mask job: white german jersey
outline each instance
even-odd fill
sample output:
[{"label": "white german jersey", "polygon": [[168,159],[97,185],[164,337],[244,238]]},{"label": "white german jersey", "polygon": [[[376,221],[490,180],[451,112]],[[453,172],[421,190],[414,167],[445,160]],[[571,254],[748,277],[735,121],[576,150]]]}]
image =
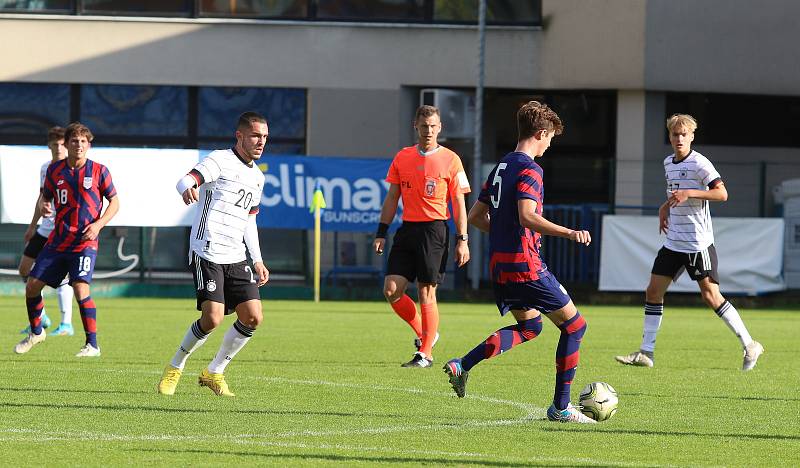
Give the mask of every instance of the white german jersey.
[{"label": "white german jersey", "polygon": [[197,181],[199,188],[199,199],[197,211],[190,235],[190,251],[209,261],[219,264],[230,264],[246,260],[246,246],[244,242],[244,235],[250,216],[258,213],[265,177],[255,164],[247,165],[232,149],[214,151],[194,167],[190,173]]},{"label": "white german jersey", "polygon": [[[55,212],[53,212],[53,215],[46,217],[42,217],[41,223],[38,227],[36,232],[40,235],[47,238],[54,229],[55,227],[54,221],[55,217]],[[48,161],[42,165],[40,172],[40,190],[44,186],[44,182],[47,170],[50,165],[53,161]]]},{"label": "white german jersey", "polygon": [[[710,214],[709,201],[691,198],[677,206],[670,208],[668,232],[664,247],[677,252],[692,253],[704,250],[714,242],[712,222]],[[722,178],[711,162],[701,154],[692,150],[689,155],[679,162],[674,162],[675,154],[668,156],[664,161],[665,172],[667,184],[667,196],[674,190],[694,189],[699,190],[709,190],[709,186]]]}]

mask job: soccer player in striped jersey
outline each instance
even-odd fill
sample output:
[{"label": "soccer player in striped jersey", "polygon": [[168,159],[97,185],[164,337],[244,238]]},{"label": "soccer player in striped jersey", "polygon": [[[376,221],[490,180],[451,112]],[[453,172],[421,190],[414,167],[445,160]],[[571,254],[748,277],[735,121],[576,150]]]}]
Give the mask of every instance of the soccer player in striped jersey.
[{"label": "soccer player in striped jersey", "polygon": [[[67,126],[64,137],[68,153],[67,158],[53,163],[48,167],[41,195],[42,216],[49,216],[52,212],[50,201],[55,205],[55,225],[29,276],[26,286],[26,303],[31,331],[28,336],[15,346],[15,352],[20,354],[28,352],[35,345],[44,341],[46,337],[41,318],[43,307],[41,292],[46,284],[56,289],[67,275],[78,303],[86,337],[85,344],[75,357],[100,357],[100,349],[97,342],[96,307],[91,295],[90,287],[97,254],[99,232],[119,211],[119,201],[110,173],[106,167],[87,158],[93,136],[88,127],[76,122]],[[103,212],[103,197],[109,201],[108,205]]]},{"label": "soccer player in striped jersey", "polygon": [[674,153],[665,158],[664,165],[667,184],[666,200],[659,209],[659,231],[666,234],[666,240],[654,261],[645,299],[643,335],[640,350],[627,355],[616,356],[616,360],[623,364],[653,368],[656,337],[662,321],[664,297],[669,285],[685,271],[698,283],[703,301],[721,318],[741,342],[744,356],[742,370],[747,371],[753,368],[764,349],[760,343],[752,339],[737,310],[720,292],[712,224],[708,202],[725,202],[728,196],[726,188],[720,175],[706,157],[691,148],[697,126],[696,120],[688,114],[674,114],[665,122]]},{"label": "soccer player in striped jersey", "polygon": [[[451,201],[456,231],[456,264],[461,268],[469,259],[466,213],[464,194],[471,190],[460,159],[456,153],[438,144],[438,136],[442,129],[439,111],[435,106],[423,105],[416,110],[414,125],[418,141],[416,145],[404,148],[397,153],[389,169],[386,179],[390,186],[382,207],[379,226],[372,246],[379,256],[383,253],[388,227],[395,215],[400,199],[403,203],[402,225],[395,234],[387,265],[387,274],[384,280],[384,294],[395,313],[409,325],[416,335],[414,343],[417,350],[411,360],[401,365],[408,368],[431,368],[433,360],[432,350],[438,339],[439,316],[436,295],[437,286],[443,280],[449,249],[448,200]],[[406,294],[408,283],[418,282],[420,311],[418,315],[415,302]]]},{"label": "soccer player in striped jersey", "polygon": [[542,217],[544,192],[542,168],[535,162],[549,147],[553,137],[562,133],[563,125],[557,114],[547,106],[531,100],[517,111],[518,143],[515,151],[509,153],[494,167],[469,213],[468,222],[489,235],[490,260],[489,265],[497,306],[502,317],[510,311],[517,323],[497,330],[465,355],[447,362],[444,369],[457,396],[465,397],[467,379],[472,368],[482,361],[494,357],[538,336],[542,329],[542,313],[561,331],[556,351],[556,373],[554,397],[547,413],[548,419],[561,422],[596,423],[570,404],[570,389],[579,361],[579,347],[587,326],[564,288],[542,260],[540,253],[542,235],[560,236],[588,246],[591,241],[590,232],[583,230],[573,230],[553,223]]},{"label": "soccer player in striped jersey", "polygon": [[[31,221],[24,234],[24,239],[26,243],[18,269],[20,275],[25,283],[37,257],[44,247],[50,234],[55,229],[54,216],[41,217],[39,206],[41,199],[41,191],[43,187],[47,170],[50,165],[67,157],[67,151],[64,140],[65,129],[59,126],[48,129],[47,144],[51,154],[51,160],[46,162],[41,166],[40,175],[40,193],[36,203]],[[66,279],[56,290],[61,313],[61,322],[56,329],[50,332],[49,336],[70,336],[74,334],[71,321],[72,313],[73,290]],[[42,309],[41,320],[43,328],[47,329],[51,322],[44,309]],[[21,333],[26,334],[30,333],[31,329],[28,325]],[[41,224],[36,226],[41,218]]]},{"label": "soccer player in striped jersey", "polygon": [[[198,382],[220,396],[233,396],[224,377],[224,370],[233,357],[247,344],[263,318],[259,287],[267,283],[269,273],[262,260],[256,223],[265,177],[254,162],[261,157],[269,133],[266,118],[254,112],[246,112],[240,116],[235,134],[237,143],[230,149],[213,151],[177,183],[177,189],[186,204],[199,203],[190,236],[189,266],[193,274],[196,290],[197,310],[201,312],[200,318],[191,324],[171,361],[166,367],[157,388],[159,393],[169,395],[174,393],[188,357],[205,343],[211,332],[221,324],[225,316],[235,311],[237,319],[226,333],[215,357],[201,373]],[[246,252],[250,255],[253,265],[248,264]]]}]

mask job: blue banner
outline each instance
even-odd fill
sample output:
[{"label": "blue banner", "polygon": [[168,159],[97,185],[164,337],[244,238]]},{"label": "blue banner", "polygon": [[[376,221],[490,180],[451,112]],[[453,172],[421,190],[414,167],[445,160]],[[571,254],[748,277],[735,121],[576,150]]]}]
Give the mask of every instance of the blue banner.
[{"label": "blue banner", "polygon": [[[319,182],[327,206],[321,213],[321,226],[324,231],[374,232],[377,227],[383,202],[388,191],[389,184],[385,180],[391,159],[353,159],[329,157],[295,156],[269,156],[263,157],[257,161],[266,178],[257,221],[259,227],[302,229],[313,229],[314,223],[313,215],[309,213],[309,208],[317,182]],[[398,207],[394,225],[400,220],[401,207]]]}]

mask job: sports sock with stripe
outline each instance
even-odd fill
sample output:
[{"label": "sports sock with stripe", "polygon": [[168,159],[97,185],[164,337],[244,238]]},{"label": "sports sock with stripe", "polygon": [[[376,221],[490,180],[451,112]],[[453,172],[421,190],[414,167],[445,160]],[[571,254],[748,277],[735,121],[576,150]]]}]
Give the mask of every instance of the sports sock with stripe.
[{"label": "sports sock with stripe", "polygon": [[574,378],[579,361],[579,349],[582,338],[588,326],[580,313],[576,312],[575,316],[560,325],[561,333],[556,352],[556,379],[553,403],[557,409],[562,410],[568,406],[570,399],[570,391],[572,382]]},{"label": "sports sock with stripe", "polygon": [[200,319],[194,321],[187,331],[178,349],[172,359],[170,365],[175,368],[181,370],[183,369],[189,356],[196,350],[202,346],[206,341],[210,334],[203,331],[200,325]]},{"label": "sports sock with stripe", "polygon": [[99,349],[97,342],[96,311],[96,307],[90,295],[85,298],[78,300],[79,309],[86,337],[86,344],[91,344],[94,348]]},{"label": "sports sock with stripe", "polygon": [[255,330],[246,326],[237,319],[225,334],[219,350],[215,357],[208,366],[209,373],[220,374],[224,372],[226,366],[247,343],[252,337]]},{"label": "sports sock with stripe", "polygon": [[40,294],[35,297],[26,297],[26,307],[30,326],[33,334],[40,335],[43,331],[41,323],[41,317],[44,311],[44,305],[42,296]]},{"label": "sports sock with stripe", "polygon": [[522,321],[516,324],[505,327],[496,331],[462,358],[461,365],[464,370],[468,371],[483,360],[491,358],[509,350],[513,347],[517,345],[533,339],[541,333],[542,329],[542,320],[541,315],[531,319]]},{"label": "sports sock with stripe", "polygon": [[715,312],[735,334],[739,339],[743,347],[745,347],[750,344],[753,340],[741,318],[737,310],[729,301],[725,300]]},{"label": "sports sock with stripe", "polygon": [[644,318],[642,342],[640,348],[641,351],[654,352],[657,334],[661,324],[664,308],[663,303],[659,304],[646,302],[644,309]]}]

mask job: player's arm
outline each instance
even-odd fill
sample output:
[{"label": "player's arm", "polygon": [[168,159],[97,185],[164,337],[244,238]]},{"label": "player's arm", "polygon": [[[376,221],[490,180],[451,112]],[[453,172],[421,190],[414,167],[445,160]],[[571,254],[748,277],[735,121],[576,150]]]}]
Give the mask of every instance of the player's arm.
[{"label": "player's arm", "polygon": [[244,235],[244,241],[249,254],[253,262],[254,271],[258,277],[257,286],[262,286],[268,282],[269,278],[269,271],[264,264],[261,254],[255,213],[248,215],[248,221]]},{"label": "player's arm", "polygon": [[105,210],[98,220],[86,226],[83,232],[82,240],[93,240],[97,238],[100,232],[107,224],[119,211],[119,198],[116,194],[109,199],[109,203]]},{"label": "player's arm", "polygon": [[660,206],[658,211],[659,221],[659,233],[663,233],[666,234],[669,224],[669,213],[670,203],[668,199]]},{"label": "player's arm", "polygon": [[588,246],[592,240],[589,232],[584,230],[574,230],[561,226],[550,221],[536,213],[537,201],[527,198],[522,198],[518,200],[518,212],[520,224],[527,228],[545,235],[563,237]]},{"label": "player's arm", "polygon": [[459,268],[464,265],[469,261],[470,257],[468,242],[465,240],[461,240],[461,236],[467,236],[467,212],[463,193],[457,192],[452,199],[452,203],[454,210],[454,221],[456,228],[456,233],[458,237],[456,241],[455,261]]},{"label": "player's arm", "polygon": [[31,221],[23,236],[26,243],[32,238],[37,226],[38,221],[41,217],[41,212],[42,196],[40,192],[35,205]]},{"label": "player's arm", "polygon": [[385,239],[388,232],[388,228],[395,216],[400,198],[400,188],[399,184],[391,183],[383,204],[378,227],[373,245],[375,252],[380,256],[383,252],[385,243]]},{"label": "player's arm", "polygon": [[199,201],[199,196],[198,187],[204,183],[204,176],[196,167],[179,180],[175,188],[182,197],[185,204],[187,205]]},{"label": "player's arm", "polygon": [[670,194],[668,201],[671,207],[677,206],[678,204],[682,203],[691,198],[703,200],[724,202],[729,197],[723,181],[721,179],[717,179],[710,184],[709,190],[683,189],[685,190],[673,190]]},{"label": "player's arm", "polygon": [[468,223],[483,232],[489,233],[490,228],[490,223],[489,206],[479,200],[477,200],[470,209],[468,215]]}]

